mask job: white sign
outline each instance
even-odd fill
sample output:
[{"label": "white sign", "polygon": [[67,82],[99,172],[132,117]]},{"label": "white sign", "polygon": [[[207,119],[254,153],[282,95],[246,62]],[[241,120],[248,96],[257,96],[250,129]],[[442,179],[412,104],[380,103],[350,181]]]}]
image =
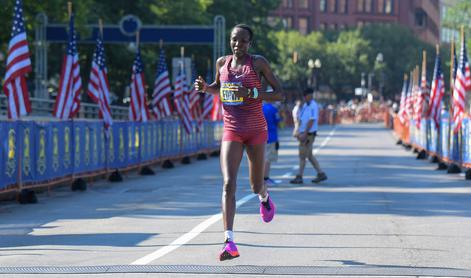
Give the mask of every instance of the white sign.
[{"label": "white sign", "polygon": [[355,88],[355,94],[356,96],[360,96],[363,95],[363,88]]},{"label": "white sign", "polygon": [[[192,79],[191,60],[191,58],[185,57],[183,59],[183,69],[185,73],[187,86],[191,84],[195,81],[190,79]],[[172,58],[172,83],[175,84],[175,81],[178,74],[180,70],[180,68],[182,64],[182,58],[178,57],[179,58]]]}]

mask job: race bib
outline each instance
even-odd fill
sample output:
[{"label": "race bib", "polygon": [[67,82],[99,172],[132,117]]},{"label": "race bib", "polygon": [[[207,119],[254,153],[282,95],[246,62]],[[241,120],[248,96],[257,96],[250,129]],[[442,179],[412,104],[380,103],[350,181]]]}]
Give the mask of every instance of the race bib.
[{"label": "race bib", "polygon": [[220,97],[223,104],[228,105],[242,105],[243,103],[243,98],[241,97],[237,97],[234,92],[236,92],[241,84],[241,82],[224,82],[221,84],[220,93]]}]

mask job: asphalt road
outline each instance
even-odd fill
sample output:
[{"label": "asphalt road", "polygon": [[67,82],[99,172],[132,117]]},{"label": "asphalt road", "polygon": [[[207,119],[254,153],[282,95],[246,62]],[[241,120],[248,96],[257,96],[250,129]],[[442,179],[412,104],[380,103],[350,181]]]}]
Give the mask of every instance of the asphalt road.
[{"label": "asphalt road", "polygon": [[447,175],[430,162],[416,160],[414,154],[396,145],[392,132],[377,124],[322,126],[315,144],[317,156],[329,179],[322,184],[311,184],[316,173],[311,166],[306,167],[304,184],[296,187],[288,183],[295,173],[297,162],[297,145],[288,130],[282,131],[279,161],[273,165],[271,177],[281,182],[269,189],[277,208],[275,219],[268,224],[262,222],[258,211],[258,198],[249,191],[247,162],[244,158],[239,174],[237,197],[239,204],[235,221],[235,239],[242,257],[221,263],[217,259],[224,238],[220,213],[221,179],[218,157],[200,161],[193,160],[190,165],[177,164],[175,168],[167,170],[155,167],[156,175],[145,177],[130,173],[122,183],[96,182],[84,193],[71,192],[68,188],[57,188],[50,194],[38,194],[39,203],[31,205],[0,203],[0,277],[223,277],[285,277],[295,275],[340,277],[387,277],[471,277],[471,183],[459,175]]}]

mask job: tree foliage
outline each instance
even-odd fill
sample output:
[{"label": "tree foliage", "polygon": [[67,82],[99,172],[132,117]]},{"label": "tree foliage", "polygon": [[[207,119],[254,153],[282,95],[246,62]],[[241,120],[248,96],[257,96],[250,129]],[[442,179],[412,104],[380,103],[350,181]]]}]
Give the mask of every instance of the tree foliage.
[{"label": "tree foliage", "polygon": [[[226,19],[226,42],[233,24],[242,22],[254,26],[256,37],[255,51],[273,57],[274,45],[264,34],[268,33],[269,28],[266,22],[268,12],[279,5],[279,0],[251,0],[235,1],[213,0],[132,0],[73,0],[73,9],[76,16],[76,25],[82,36],[88,36],[90,31],[86,28],[86,24],[96,24],[99,18],[103,19],[104,24],[117,24],[124,15],[131,14],[138,16],[144,25],[213,25],[214,15],[223,15]],[[105,44],[105,49],[111,89],[120,99],[124,96],[125,88],[130,82],[132,64],[135,54],[129,45],[109,44]],[[34,31],[37,23],[35,19],[36,15],[41,12],[47,14],[49,23],[67,24],[68,18],[66,0],[49,0],[47,1],[23,1],[27,34],[34,65]],[[0,26],[0,51],[5,57],[8,42],[10,38],[11,22],[14,0],[0,0],[3,8],[0,12],[0,16],[5,19]],[[159,45],[142,44],[141,48],[147,83],[151,87],[155,76]],[[50,43],[48,47],[48,76],[53,79],[58,78],[66,45],[65,43]],[[206,75],[208,59],[212,59],[212,45],[201,46],[189,45],[185,47],[185,56],[194,56],[199,73]],[[90,44],[79,44],[78,48],[80,56],[82,79],[86,88],[94,47]],[[166,45],[164,41],[169,66],[171,57],[180,56],[180,45]],[[0,61],[0,76],[5,72],[5,61]],[[34,77],[34,72],[28,79],[32,81]]]},{"label": "tree foliage", "polygon": [[[305,86],[311,73],[307,65],[309,59],[319,58],[323,64],[320,70],[320,83],[327,86],[341,98],[352,98],[355,87],[360,87],[362,73],[373,75],[373,87],[378,89],[380,81],[384,83],[384,95],[390,97],[400,92],[404,73],[408,72],[421,63],[422,57],[422,50],[426,50],[428,54],[427,65],[429,79],[431,79],[435,54],[434,47],[417,39],[409,29],[398,25],[371,25],[358,29],[347,30],[334,34],[327,35],[318,31],[305,36],[295,32],[278,31],[272,36],[276,43],[280,61],[275,67],[277,73],[285,82],[286,87],[301,88]],[[299,53],[299,60],[295,65],[292,59],[294,50]],[[442,53],[442,61],[447,61],[450,54],[446,54],[448,50],[444,49]],[[383,63],[376,60],[379,53],[383,55]]]},{"label": "tree foliage", "polygon": [[460,1],[453,6],[449,7],[442,20],[442,24],[446,27],[451,28],[449,29],[459,30],[461,26],[464,26],[469,36],[471,29],[470,23],[471,19],[471,1]]},{"label": "tree foliage", "polygon": [[[380,77],[384,73],[385,94],[391,96],[399,92],[404,72],[409,72],[415,65],[420,64],[422,50],[427,49],[429,80],[433,69],[434,47],[417,39],[409,29],[396,25],[371,25],[358,29],[346,30],[339,32],[314,32],[304,36],[297,32],[284,30],[281,23],[273,27],[268,26],[267,15],[279,6],[281,0],[245,0],[237,1],[215,0],[130,0],[73,0],[77,26],[82,35],[87,35],[86,24],[96,24],[99,18],[103,19],[105,24],[117,24],[124,15],[131,14],[138,16],[144,25],[212,25],[215,15],[224,15],[226,22],[226,52],[230,54],[229,43],[229,34],[233,26],[238,23],[246,23],[254,28],[254,46],[251,52],[263,55],[267,58],[286,87],[301,88],[305,86],[313,73],[307,64],[310,59],[318,59],[323,63],[317,77],[322,85],[326,85],[341,97],[350,98],[355,87],[359,87],[362,73],[374,73],[376,87]],[[130,82],[132,63],[135,55],[130,45],[110,44],[105,45],[111,90],[120,98],[124,97],[125,88]],[[67,23],[67,0],[49,0],[47,1],[24,1],[24,12],[27,28],[27,32],[34,64],[34,29],[37,23],[34,17],[41,12],[47,14],[50,23]],[[5,19],[0,26],[0,52],[5,56],[10,36],[13,0],[1,0],[0,16]],[[147,84],[151,86],[155,75],[159,45],[143,44],[141,48],[145,69]],[[194,56],[199,74],[206,75],[208,59],[212,59],[212,46],[190,45],[186,47],[186,56]],[[48,76],[58,78],[66,46],[65,43],[50,43],[48,55]],[[80,44],[79,49],[83,81],[86,88],[94,48],[94,44]],[[471,6],[469,2],[463,1],[449,12],[462,14],[446,24],[455,26],[465,22],[469,17]],[[179,56],[180,49],[179,45],[165,45],[169,65],[171,57]],[[446,66],[449,59],[448,49],[442,49],[442,60]],[[384,63],[379,65],[376,60],[378,53],[383,53]],[[4,73],[5,61],[0,61],[0,76]],[[293,52],[298,52],[298,63],[293,63]],[[28,79],[34,79],[34,73]]]}]

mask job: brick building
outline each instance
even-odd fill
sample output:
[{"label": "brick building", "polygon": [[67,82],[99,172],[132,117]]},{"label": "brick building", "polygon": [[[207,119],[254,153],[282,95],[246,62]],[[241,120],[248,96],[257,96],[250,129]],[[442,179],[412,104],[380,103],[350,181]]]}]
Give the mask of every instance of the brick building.
[{"label": "brick building", "polygon": [[282,20],[286,28],[299,30],[301,33],[306,34],[312,31],[333,30],[338,30],[375,23],[396,23],[404,25],[410,28],[418,37],[427,42],[434,44],[439,42],[440,34],[440,0],[282,0],[279,8],[271,13],[269,20],[274,22],[277,18]]}]

